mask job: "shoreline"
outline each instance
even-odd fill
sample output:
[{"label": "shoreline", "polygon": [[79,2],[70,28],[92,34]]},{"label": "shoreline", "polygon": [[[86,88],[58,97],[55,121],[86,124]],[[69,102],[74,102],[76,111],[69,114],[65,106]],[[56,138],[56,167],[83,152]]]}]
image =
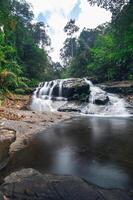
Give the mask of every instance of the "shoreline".
[{"label": "shoreline", "polygon": [[[35,135],[42,131],[46,130],[48,127],[56,124],[71,118],[73,114],[69,113],[62,113],[38,112],[26,110],[12,109],[7,108],[3,108],[3,112],[4,112],[9,116],[9,119],[4,118],[0,120],[3,129],[11,130],[15,131],[16,135],[16,140],[10,145],[9,154],[10,155],[14,152],[19,150],[27,146]],[[10,119],[10,117],[14,116],[16,120]]]}]

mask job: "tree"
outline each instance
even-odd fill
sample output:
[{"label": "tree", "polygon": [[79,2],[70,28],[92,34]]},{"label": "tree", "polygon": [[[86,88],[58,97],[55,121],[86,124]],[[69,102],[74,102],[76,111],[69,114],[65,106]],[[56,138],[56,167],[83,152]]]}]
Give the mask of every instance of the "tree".
[{"label": "tree", "polygon": [[95,43],[94,48],[91,49],[92,55],[92,60],[91,64],[88,64],[88,69],[89,73],[94,74],[97,76],[100,81],[111,80],[120,80],[133,79],[133,67],[132,69],[133,61],[133,34],[132,36],[133,28],[133,4],[130,2],[129,4],[125,5],[113,23],[109,24],[109,27],[106,27],[104,31],[102,33],[98,34],[98,36]]},{"label": "tree", "polygon": [[29,84],[31,82],[30,80],[36,79],[35,82],[42,80],[47,79],[47,80],[51,78],[53,74],[52,67],[47,53],[44,46],[50,45],[50,39],[47,34],[46,25],[42,22],[38,22],[33,24],[32,20],[33,20],[34,15],[31,8],[31,5],[24,0],[18,1],[20,0],[0,0],[0,84],[1,88],[0,89],[0,93],[3,89],[6,90],[14,90],[18,87],[25,87],[24,80]]},{"label": "tree", "polygon": [[33,16],[34,16],[30,5],[24,0],[21,1],[13,0],[11,5],[12,9],[12,13],[13,17],[16,22],[16,27],[15,25],[14,31],[15,35],[14,40],[17,51],[17,55],[18,55],[17,59],[18,63],[22,66],[23,71],[27,78],[32,78],[40,80],[43,80],[45,77],[47,68],[49,65],[48,57],[46,51],[44,50],[45,46],[51,45],[50,44],[50,39],[46,32],[46,27],[44,23],[42,22],[32,23]]},{"label": "tree", "polygon": [[62,49],[61,50],[61,55],[63,59],[67,63],[68,67],[68,69],[64,71],[66,72],[63,74],[63,78],[65,73],[66,76],[68,77],[69,76],[79,77],[86,76],[87,72],[87,66],[88,64],[91,60],[91,54],[90,50],[93,46],[96,38],[97,32],[96,30],[88,29],[83,29],[78,39],[74,38],[72,39],[75,39],[74,44],[74,55],[72,59],[70,61],[71,53],[71,38],[67,38],[65,42],[64,48]]},{"label": "tree", "polygon": [[119,14],[125,4],[126,6],[127,2],[128,4],[130,0],[96,0],[98,1],[94,0],[88,0],[88,1],[91,5],[95,5],[95,4],[106,9],[111,11],[114,19],[115,18],[117,18],[115,17]]},{"label": "tree", "polygon": [[[66,38],[66,40],[65,40],[63,48],[60,50],[60,56],[63,61],[64,66],[68,66],[70,61],[72,57],[72,54],[74,58],[75,54],[76,56],[77,44],[76,38]],[[73,53],[72,52],[73,50]]]},{"label": "tree", "polygon": [[79,27],[75,25],[75,20],[73,20],[71,19],[66,25],[64,28],[64,32],[68,34],[67,35],[71,38],[70,42],[71,40],[71,56],[73,59],[74,53],[74,42],[73,44],[74,40],[72,40],[73,38],[74,33],[76,33],[79,29]]},{"label": "tree", "polygon": [[45,22],[38,22],[32,25],[31,26],[31,32],[33,36],[33,38],[36,44],[42,47],[43,48],[45,48],[45,46],[50,46],[51,42],[49,37],[46,32],[46,28],[47,28],[44,23]]},{"label": "tree", "polygon": [[63,69],[63,67],[60,62],[52,62],[53,74],[53,78],[56,79],[61,78],[61,73]]}]

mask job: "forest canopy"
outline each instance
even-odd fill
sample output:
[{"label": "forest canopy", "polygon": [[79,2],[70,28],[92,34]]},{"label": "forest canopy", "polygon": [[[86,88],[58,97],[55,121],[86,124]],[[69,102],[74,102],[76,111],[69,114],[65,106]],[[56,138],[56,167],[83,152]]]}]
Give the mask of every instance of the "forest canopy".
[{"label": "forest canopy", "polygon": [[82,76],[94,77],[101,82],[111,80],[133,80],[133,0],[123,0],[114,1],[106,0],[88,0],[88,4],[92,5],[97,5],[111,11],[112,13],[112,21],[109,23],[103,24],[94,29],[84,28],[80,33],[78,39],[75,35],[79,30],[80,27],[77,26],[75,19],[70,19],[64,28],[64,32],[68,35],[60,52],[62,62],[53,63],[46,49],[51,46],[51,40],[47,32],[47,25],[43,22],[39,22],[33,23],[34,14],[31,8],[31,5],[24,0],[0,0],[0,92],[11,90],[20,90],[29,86],[35,86],[38,82],[57,78],[72,77],[84,77]]},{"label": "forest canopy", "polygon": [[44,80],[51,79],[53,71],[52,69],[51,60],[46,50],[45,50],[47,46],[50,46],[50,39],[46,31],[46,27],[44,22],[33,23],[34,15],[29,4],[24,0],[19,1],[17,0],[1,0],[0,3],[0,89],[1,92],[7,90],[13,90],[18,88],[25,87],[28,85],[34,85],[40,81]]},{"label": "forest canopy", "polygon": [[[112,22],[103,24],[94,29],[90,29],[84,28],[81,32],[78,38],[74,37],[69,37],[64,41],[64,46],[61,50],[61,57],[65,67],[65,69],[62,73],[62,77],[70,77],[72,76],[77,77],[81,77],[85,76],[92,77],[96,78],[98,81],[102,82],[110,80],[133,80],[133,1],[121,0],[118,1],[102,0],[97,1],[93,0],[87,0],[92,6],[96,4],[109,10],[112,12]],[[73,56],[70,54],[72,48],[73,50]]]}]

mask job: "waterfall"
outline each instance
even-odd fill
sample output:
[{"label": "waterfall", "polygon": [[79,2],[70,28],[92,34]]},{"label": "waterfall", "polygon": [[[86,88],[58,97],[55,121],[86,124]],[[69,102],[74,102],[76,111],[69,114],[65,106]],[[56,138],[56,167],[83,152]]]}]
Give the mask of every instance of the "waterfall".
[{"label": "waterfall", "polygon": [[[43,111],[52,112],[57,111],[57,110],[61,105],[65,104],[66,98],[60,97],[62,96],[62,92],[63,80],[55,80],[48,82],[40,83],[33,94],[32,98],[32,102],[30,106],[31,109],[34,110],[39,111]],[[53,92],[54,88],[58,85],[59,89],[59,96],[53,98],[56,100],[58,101],[54,102],[52,100]]]},{"label": "waterfall", "polygon": [[[82,114],[85,114],[99,116],[129,116],[129,112],[128,112],[127,108],[129,105],[124,99],[120,98],[116,95],[108,93],[103,90],[99,87],[94,85],[91,81],[85,78],[84,79],[80,79],[85,83],[83,84],[89,85],[90,90],[90,94],[87,89],[88,95],[88,103],[86,102],[83,103],[79,101],[80,105],[81,106],[79,108]],[[63,79],[57,79],[59,80],[55,80],[48,82],[40,83],[38,87],[36,89],[32,97],[32,102],[30,106],[32,110],[43,111],[56,111],[62,107],[62,106],[66,106],[71,107],[72,103],[68,101],[66,97],[62,96],[66,93],[62,91],[65,89],[67,82],[70,88],[71,84],[72,86],[72,80],[75,88],[75,82],[73,82],[78,80],[76,79],[67,79],[61,80]],[[79,106],[79,104],[77,105],[73,100],[73,104],[76,106],[74,107]],[[74,90],[72,91],[76,91],[78,90]],[[64,83],[64,88],[63,86]],[[84,95],[84,90],[83,93]]]},{"label": "waterfall", "polygon": [[57,83],[56,79],[54,82],[53,80],[53,84],[51,88],[50,89],[48,97],[49,95],[49,99],[51,99],[53,91],[53,90],[57,84]]},{"label": "waterfall", "polygon": [[43,85],[39,92],[39,96],[40,98],[42,94],[46,95],[47,94],[48,86],[47,88],[48,83],[46,82],[44,83],[43,84]]},{"label": "waterfall", "polygon": [[62,93],[63,83],[65,81],[61,80],[60,79],[59,86],[59,97],[62,97]]},{"label": "waterfall", "polygon": [[98,87],[93,85],[93,83],[89,80],[87,80],[86,78],[84,79],[86,83],[90,86],[90,92],[91,90],[89,101],[90,103],[94,104],[94,102],[98,95],[103,94],[101,95],[106,95],[106,92],[101,89]]},{"label": "waterfall", "polygon": [[[90,86],[90,91],[91,91],[88,105],[86,106],[82,109],[82,113],[87,114],[93,114],[103,116],[119,116],[123,115],[124,116],[128,116],[129,114],[126,108],[127,104],[124,99],[119,98],[117,95],[111,94],[106,92],[100,88],[98,87],[93,85],[93,83],[85,78],[86,83]],[[97,105],[95,102],[97,98],[101,99],[99,98],[103,99],[103,98],[108,101],[105,105]]]}]

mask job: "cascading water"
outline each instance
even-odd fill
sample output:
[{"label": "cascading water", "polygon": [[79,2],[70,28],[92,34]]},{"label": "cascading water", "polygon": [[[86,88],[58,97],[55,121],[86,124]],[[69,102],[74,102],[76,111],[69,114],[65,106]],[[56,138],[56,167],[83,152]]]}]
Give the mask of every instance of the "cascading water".
[{"label": "cascading water", "polygon": [[53,90],[57,84],[57,83],[56,79],[54,82],[53,80],[53,84],[51,88],[50,87],[49,96],[48,94],[50,100],[52,97]]},{"label": "cascading water", "polygon": [[[87,114],[93,114],[103,116],[129,116],[129,114],[126,108],[127,104],[124,99],[119,98],[118,96],[113,94],[107,93],[105,91],[98,87],[93,85],[91,81],[90,81],[85,78],[86,83],[89,84],[91,93],[90,92],[89,104],[85,107],[82,109],[82,113]],[[104,98],[105,102],[106,101],[108,102],[104,104],[106,105],[98,105],[94,102],[99,98]]]},{"label": "cascading water", "polygon": [[48,82],[45,82],[41,89],[40,89],[39,93],[39,97],[41,97],[42,94],[46,95],[49,89],[48,84],[49,86]]},{"label": "cascading water", "polygon": [[[113,94],[107,93],[103,90],[97,86],[93,85],[91,81],[85,78],[84,81],[90,88],[90,94],[88,94],[89,98],[89,102],[82,106],[81,113],[90,115],[107,116],[129,116],[129,114],[127,108],[127,104],[124,100]],[[34,93],[32,98],[31,109],[39,111],[57,111],[61,106],[65,105],[67,100],[67,104],[69,104],[69,100],[68,102],[67,99],[63,97],[63,86],[64,82],[70,81],[72,79],[66,79],[62,80],[58,79],[59,80],[56,80],[39,84],[39,85]],[[58,90],[55,97],[54,92],[55,89]]]},{"label": "cascading water", "polygon": [[59,97],[62,97],[62,93],[63,83],[65,81],[61,80],[60,79],[59,86]]},{"label": "cascading water", "polygon": [[[40,83],[38,87],[36,89],[33,95],[32,100],[31,106],[30,106],[32,110],[41,111],[50,111],[52,112],[57,111],[58,108],[65,103],[66,98],[63,98],[62,95],[63,80],[53,80],[53,81],[42,83]],[[52,100],[53,96],[53,92],[54,88],[58,85],[59,87],[59,96],[55,98],[53,99],[58,100],[53,102]]]}]

